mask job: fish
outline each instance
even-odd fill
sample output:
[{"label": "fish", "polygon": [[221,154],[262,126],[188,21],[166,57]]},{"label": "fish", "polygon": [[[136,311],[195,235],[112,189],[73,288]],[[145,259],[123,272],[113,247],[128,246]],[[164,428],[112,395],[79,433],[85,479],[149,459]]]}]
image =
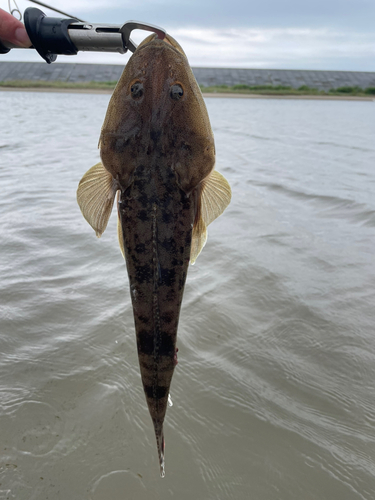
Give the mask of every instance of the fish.
[{"label": "fish", "polygon": [[156,438],[161,478],[165,475],[165,446],[163,426],[167,408],[171,381],[177,362],[176,340],[182,298],[189,264],[194,264],[207,239],[207,226],[223,212],[231,200],[231,188],[226,179],[215,170],[215,146],[213,134],[203,96],[183,49],[168,33],[163,40],[154,34],[147,37],[137,48],[125,67],[111,97],[101,131],[99,145],[101,161],[85,173],[78,186],[77,200],[83,215],[99,238],[105,230],[117,195],[119,245],[126,262],[134,318],[139,365],[143,387]]}]

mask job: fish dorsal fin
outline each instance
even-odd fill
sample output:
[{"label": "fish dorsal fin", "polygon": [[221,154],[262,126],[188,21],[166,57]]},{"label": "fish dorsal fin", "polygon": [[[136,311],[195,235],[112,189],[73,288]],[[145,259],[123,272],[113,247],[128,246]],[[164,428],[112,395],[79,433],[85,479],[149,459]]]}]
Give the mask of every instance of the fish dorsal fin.
[{"label": "fish dorsal fin", "polygon": [[87,171],[81,180],[78,187],[77,194],[77,200],[83,216],[96,232],[96,236],[100,237],[106,228],[112,209],[115,196],[118,186],[117,181],[114,180],[112,176],[104,167],[102,163],[98,163]]},{"label": "fish dorsal fin", "polygon": [[[120,249],[122,254],[125,260],[125,254],[123,236],[122,226],[121,222],[119,209],[118,210],[117,229],[117,233]],[[118,191],[117,194],[117,206],[119,207],[119,203],[120,191]]]},{"label": "fish dorsal fin", "polygon": [[198,210],[193,228],[190,259],[190,263],[193,264],[206,243],[207,239],[207,226],[214,220],[221,215],[230,202],[231,198],[231,189],[226,179],[214,169],[209,176],[201,182],[201,186],[200,199],[198,205]]}]

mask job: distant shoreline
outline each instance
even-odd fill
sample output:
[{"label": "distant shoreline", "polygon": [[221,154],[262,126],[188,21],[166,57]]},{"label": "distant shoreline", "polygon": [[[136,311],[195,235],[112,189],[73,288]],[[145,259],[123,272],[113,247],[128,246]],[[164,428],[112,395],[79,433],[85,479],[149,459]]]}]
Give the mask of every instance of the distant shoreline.
[{"label": "distant shoreline", "polygon": [[[233,93],[227,92],[223,93],[219,92],[209,92],[205,93],[203,90],[203,96],[206,98],[225,98],[260,99],[295,99],[299,100],[303,99],[312,100],[334,100],[357,101],[375,101],[375,96],[335,95],[284,94],[280,93],[275,94],[257,93]],[[0,91],[9,92],[43,92],[93,94],[105,94],[109,95],[113,93],[113,88],[109,89],[72,88],[52,87],[8,87],[0,86]]]}]

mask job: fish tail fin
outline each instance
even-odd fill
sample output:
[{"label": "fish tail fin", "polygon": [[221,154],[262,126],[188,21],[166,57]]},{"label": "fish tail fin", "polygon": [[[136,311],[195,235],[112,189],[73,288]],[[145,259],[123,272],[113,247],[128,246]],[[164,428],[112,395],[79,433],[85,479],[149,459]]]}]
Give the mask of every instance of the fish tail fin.
[{"label": "fish tail fin", "polygon": [[157,445],[158,454],[159,458],[160,472],[161,477],[165,477],[165,462],[164,457],[165,443],[164,438],[163,425],[158,422],[154,422],[154,426]]}]

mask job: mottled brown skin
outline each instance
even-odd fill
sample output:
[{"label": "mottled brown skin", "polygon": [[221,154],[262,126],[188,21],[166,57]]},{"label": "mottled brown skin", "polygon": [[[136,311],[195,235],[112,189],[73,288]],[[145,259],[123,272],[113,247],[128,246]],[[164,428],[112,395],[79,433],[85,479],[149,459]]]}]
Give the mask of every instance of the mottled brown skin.
[{"label": "mottled brown skin", "polygon": [[157,439],[162,439],[162,427],[166,410],[170,385],[175,365],[176,341],[178,321],[190,253],[191,232],[196,209],[194,197],[188,197],[181,189],[176,188],[175,174],[160,159],[149,167],[139,166],[133,184],[122,194],[119,209],[123,231],[126,260],[129,277],[137,339],[138,354],[143,385],[149,409],[155,428]]},{"label": "mottled brown skin", "polygon": [[[152,35],[141,44],[130,60],[113,94],[102,129],[100,144],[103,164],[117,182],[121,191],[119,210],[134,314],[139,361],[143,385],[158,444],[159,453],[164,450],[163,426],[171,380],[176,363],[176,337],[181,303],[190,255],[192,229],[199,207],[200,182],[209,175],[214,166],[214,141],[206,109],[198,86],[182,50],[172,38],[161,40]],[[171,87],[177,83],[183,88],[183,96],[177,100],[171,98]],[[143,86],[142,95],[134,97],[130,89],[135,83]]]},{"label": "mottled brown skin", "polygon": [[[163,157],[168,161],[169,166],[176,174],[176,180],[180,188],[188,195],[213,170],[215,159],[215,150],[213,136],[206,108],[198,85],[181,47],[169,36],[168,41],[160,40],[151,34],[138,48],[129,61],[113,93],[103,125],[100,139],[101,155],[104,166],[123,187],[127,187],[131,182],[136,167],[141,163],[149,164],[151,155]],[[179,101],[173,101],[170,97],[170,87],[176,83],[180,83],[185,93]],[[132,84],[140,82],[144,85],[143,96],[139,99],[133,99],[130,91]]]}]

